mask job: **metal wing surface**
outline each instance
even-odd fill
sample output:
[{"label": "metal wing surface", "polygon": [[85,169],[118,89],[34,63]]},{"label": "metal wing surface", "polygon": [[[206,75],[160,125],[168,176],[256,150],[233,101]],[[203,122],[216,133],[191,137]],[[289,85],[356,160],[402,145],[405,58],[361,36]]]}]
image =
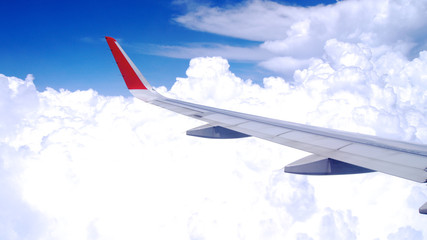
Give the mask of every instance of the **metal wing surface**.
[{"label": "metal wing surface", "polygon": [[300,124],[210,107],[169,98],[160,95],[152,88],[114,38],[106,37],[107,41],[130,92],[137,98],[171,111],[204,121],[206,125],[187,131],[188,135],[211,138],[235,138],[253,136],[287,146],[309,152],[314,154],[290,164],[285,167],[285,172],[314,175],[326,175],[360,173],[376,171],[422,183],[427,181],[427,146],[413,143],[397,141],[366,135],[340,131]]}]

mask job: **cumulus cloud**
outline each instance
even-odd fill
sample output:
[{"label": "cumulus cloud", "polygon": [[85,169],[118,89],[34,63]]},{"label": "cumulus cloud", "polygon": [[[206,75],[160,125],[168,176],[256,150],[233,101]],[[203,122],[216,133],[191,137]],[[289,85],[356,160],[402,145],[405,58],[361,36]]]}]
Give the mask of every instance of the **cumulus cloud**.
[{"label": "cumulus cloud", "polygon": [[292,75],[295,70],[297,69],[301,69],[306,68],[309,64],[310,60],[308,59],[296,59],[292,57],[275,57],[266,60],[259,63],[260,66],[270,70],[274,72],[284,74],[288,74]]},{"label": "cumulus cloud", "polygon": [[391,240],[404,239],[423,239],[423,235],[422,235],[421,231],[417,231],[410,227],[411,226],[407,226],[405,227],[400,227],[396,233],[393,233],[389,235],[387,239]]},{"label": "cumulus cloud", "polygon": [[355,226],[357,226],[357,218],[351,215],[351,211],[347,210],[344,214],[342,211],[333,211],[330,209],[326,209],[326,214],[322,218],[320,233],[320,238],[323,239],[327,238],[328,239],[357,239],[356,236]]},{"label": "cumulus cloud", "polygon": [[[311,177],[283,174],[283,166],[306,155],[306,153],[254,138],[217,141],[186,136],[184,131],[205,123],[178,115],[131,98],[101,96],[93,90],[75,91],[47,89],[37,93],[30,75],[24,80],[0,75],[1,104],[1,135],[2,187],[4,215],[0,215],[0,227],[7,230],[5,238],[83,239],[150,238],[199,239],[237,238],[248,239],[311,239],[398,238],[402,236],[427,237],[423,216],[418,214],[417,208],[427,200],[426,186],[378,173],[361,175]],[[407,60],[405,56],[384,51],[382,55],[374,56],[372,48],[359,43],[352,43],[331,39],[324,44],[324,58],[313,58],[307,67],[296,71],[291,82],[278,77],[266,77],[261,85],[240,78],[230,71],[228,60],[218,57],[196,58],[191,60],[185,78],[178,78],[172,88],[158,87],[158,91],[168,96],[215,106],[292,121],[419,142],[427,143],[425,102],[427,54],[423,51],[414,60]]]},{"label": "cumulus cloud", "polygon": [[27,146],[13,146],[9,140],[15,137],[17,133],[22,126],[22,120],[33,117],[38,105],[38,100],[32,76],[28,75],[26,79],[22,80],[14,77],[10,77],[0,74],[0,167],[0,238],[5,239],[38,239],[46,229],[46,224],[44,216],[40,214],[37,210],[27,204],[22,197],[21,190],[21,186],[17,180],[18,176],[22,173],[23,169],[21,164],[23,159],[30,158],[31,154]]}]

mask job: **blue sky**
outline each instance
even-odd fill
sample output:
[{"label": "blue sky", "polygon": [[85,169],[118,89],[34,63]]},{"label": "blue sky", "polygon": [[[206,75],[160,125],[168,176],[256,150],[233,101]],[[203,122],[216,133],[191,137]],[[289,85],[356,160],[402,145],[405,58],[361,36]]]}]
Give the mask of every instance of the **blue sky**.
[{"label": "blue sky", "polygon": [[[28,74],[34,74],[37,90],[44,90],[47,86],[56,89],[83,90],[91,88],[107,95],[124,95],[128,94],[122,82],[117,81],[120,76],[103,37],[107,35],[118,39],[144,75],[156,85],[163,85],[170,87],[177,77],[185,77],[185,72],[188,66],[189,59],[160,56],[149,50],[161,45],[187,45],[193,43],[209,43],[230,44],[234,46],[244,46],[260,44],[259,42],[224,36],[218,34],[192,30],[176,22],[174,18],[185,14],[193,8],[204,5],[222,7],[229,7],[243,2],[241,1],[138,1],[108,1],[5,1],[1,4],[0,27],[4,33],[0,41],[0,73],[23,78]],[[252,61],[231,61],[231,69],[242,78],[257,81],[272,73],[259,67]],[[324,1],[280,1],[290,5],[300,4],[305,6],[335,2],[330,0]]]}]

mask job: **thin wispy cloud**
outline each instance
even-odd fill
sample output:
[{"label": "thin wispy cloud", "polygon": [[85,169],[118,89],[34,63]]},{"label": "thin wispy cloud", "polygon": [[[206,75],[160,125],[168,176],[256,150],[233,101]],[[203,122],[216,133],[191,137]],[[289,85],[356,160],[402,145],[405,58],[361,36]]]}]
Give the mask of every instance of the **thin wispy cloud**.
[{"label": "thin wispy cloud", "polygon": [[193,44],[186,46],[152,46],[153,48],[150,52],[150,54],[158,55],[175,58],[180,58],[189,59],[199,57],[207,57],[220,56],[230,60],[256,62],[269,59],[275,55],[275,54],[268,51],[259,47],[244,47],[234,46],[219,44],[200,44]]}]

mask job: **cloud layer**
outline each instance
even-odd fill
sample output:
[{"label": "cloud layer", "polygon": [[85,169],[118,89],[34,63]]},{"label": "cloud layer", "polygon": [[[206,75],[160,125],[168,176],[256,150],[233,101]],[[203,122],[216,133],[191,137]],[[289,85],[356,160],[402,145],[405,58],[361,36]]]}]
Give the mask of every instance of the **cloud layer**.
[{"label": "cloud layer", "polygon": [[[24,80],[0,75],[0,126],[1,192],[3,213],[0,217],[0,227],[6,239],[138,239],[142,238],[207,239],[231,238],[236,239],[374,239],[399,239],[406,237],[421,239],[427,235],[424,216],[419,215],[417,210],[427,199],[426,186],[378,173],[359,175],[327,177],[309,177],[283,174],[283,166],[307,154],[254,138],[231,140],[209,140],[186,136],[184,131],[204,123],[166,111],[131,98],[101,96],[92,90],[71,92],[66,90],[36,92],[31,74]],[[400,54],[388,51],[374,57],[370,46],[331,39],[323,45],[324,57],[311,59],[308,67],[295,72],[293,82],[277,77],[265,78],[262,86],[240,78],[230,71],[228,61],[220,57],[191,59],[186,78],[179,78],[170,90],[159,86],[158,91],[168,96],[215,106],[287,120],[417,142],[427,143],[426,110],[427,52],[420,52],[418,57],[410,61]]]},{"label": "cloud layer", "polygon": [[[186,136],[185,131],[204,123],[166,111],[131,98],[103,96],[92,90],[76,91],[46,89],[43,93],[36,90],[31,74],[24,80],[0,74],[0,239],[305,239],[426,239],[425,216],[418,215],[418,209],[427,199],[427,192],[424,185],[378,173],[328,177],[311,177],[283,174],[283,166],[308,154],[275,144],[252,138],[233,140],[209,140]],[[158,87],[158,91],[167,96],[214,106],[291,121],[427,144],[426,108],[427,102],[427,62],[425,22],[426,1],[355,1],[349,0],[330,5],[305,8],[285,6],[271,1],[250,1],[226,8],[199,7],[175,20],[190,29],[261,42],[258,46],[247,48],[222,45],[190,47],[166,47],[164,55],[194,57],[201,52],[207,56],[212,49],[229,59],[256,61],[262,67],[293,77],[285,79],[275,76],[264,78],[260,85],[231,73],[228,60],[222,57],[200,57],[191,59],[185,78],[178,78],[172,88]]]}]

